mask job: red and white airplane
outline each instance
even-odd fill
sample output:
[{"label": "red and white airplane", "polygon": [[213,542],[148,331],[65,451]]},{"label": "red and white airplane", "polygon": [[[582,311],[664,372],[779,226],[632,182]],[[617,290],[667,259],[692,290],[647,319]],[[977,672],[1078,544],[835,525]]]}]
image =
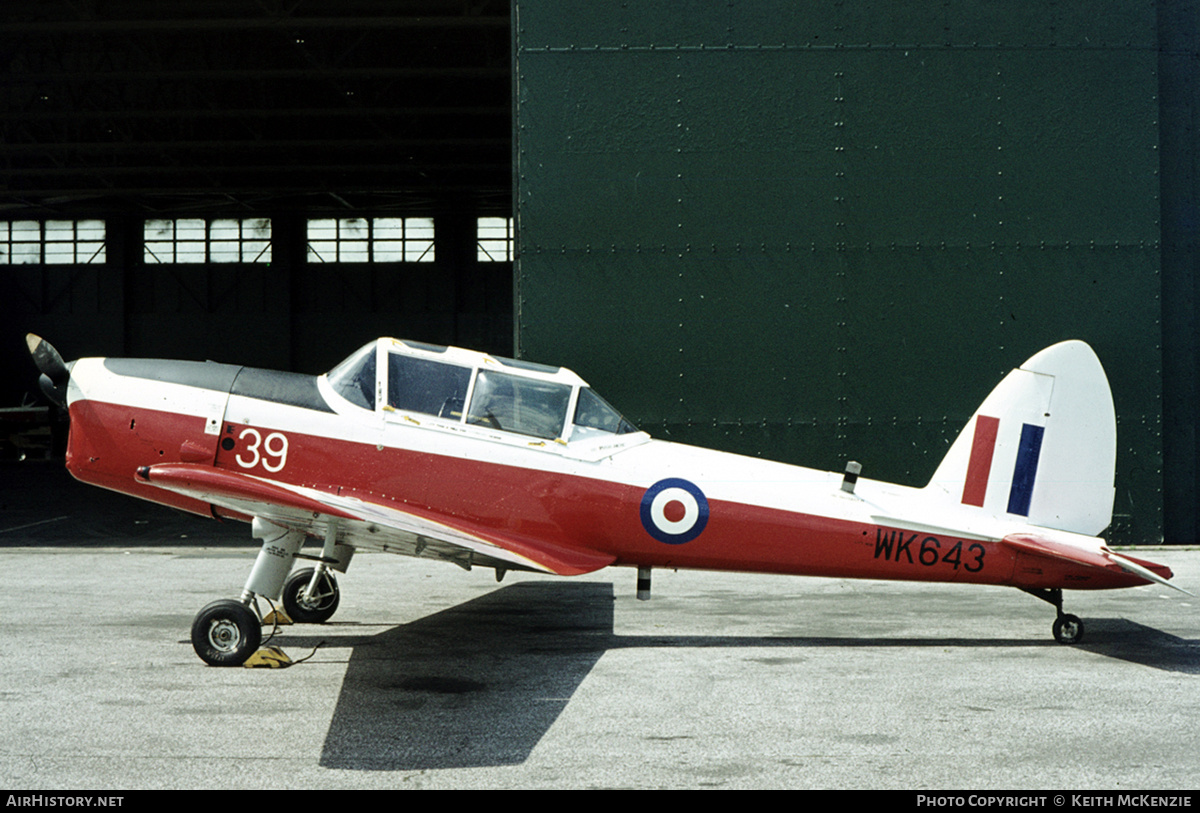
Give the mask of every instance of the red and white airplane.
[{"label": "red and white airplane", "polygon": [[[207,362],[86,357],[67,365],[50,345],[31,333],[27,339],[49,397],[70,410],[67,468],[79,480],[201,515],[249,522],[262,547],[239,600],[219,600],[200,610],[191,629],[194,649],[209,665],[241,665],[262,643],[256,596],[279,602],[296,622],[321,622],[333,615],[340,594],[332,571],[344,572],[357,548],[441,559],[466,567],[573,575],[615,565],[637,567],[639,597],[648,597],[651,568],[688,568],[835,577],[981,583],[1017,587],[1055,605],[1054,637],[1065,644],[1080,641],[1084,624],[1062,609],[1063,589],[1108,589],[1169,582],[1170,568],[1115,553],[1098,536],[1112,521],[1116,446],[1114,409],[1106,376],[1092,348],[1076,340],[1045,349],[1005,377],[972,417],[924,489],[858,479],[859,464],[831,473],[657,440],[639,431],[570,370],[459,349],[384,338],[360,348],[326,375],[313,376]],[[324,541],[319,556],[300,553],[309,537]],[[316,562],[292,573],[297,558]]]}]

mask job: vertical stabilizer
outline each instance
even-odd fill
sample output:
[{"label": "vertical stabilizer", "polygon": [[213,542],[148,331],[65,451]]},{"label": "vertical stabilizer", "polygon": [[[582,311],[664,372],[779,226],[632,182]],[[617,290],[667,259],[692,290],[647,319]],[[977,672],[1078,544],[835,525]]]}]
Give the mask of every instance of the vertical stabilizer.
[{"label": "vertical stabilizer", "polygon": [[946,455],[927,487],[950,501],[977,508],[990,515],[1025,521],[1039,526],[1095,536],[1110,525],[1114,496],[1116,441],[1115,414],[1109,384],[1098,358],[1086,342],[1068,341],[1044,349],[1005,377],[976,411]]}]

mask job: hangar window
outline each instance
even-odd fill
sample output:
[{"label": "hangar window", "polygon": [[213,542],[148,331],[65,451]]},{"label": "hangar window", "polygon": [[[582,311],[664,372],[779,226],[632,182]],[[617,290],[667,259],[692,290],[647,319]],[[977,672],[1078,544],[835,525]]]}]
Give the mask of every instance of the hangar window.
[{"label": "hangar window", "polygon": [[397,262],[431,262],[435,260],[433,218],[359,218],[313,219],[307,222],[307,260],[311,263],[374,263]]},{"label": "hangar window", "polygon": [[219,219],[209,220],[192,218],[171,220],[145,220],[143,231],[144,245],[144,261],[149,264],[180,263],[271,263],[271,221],[265,218],[245,219]]},{"label": "hangar window", "polygon": [[514,247],[513,232],[513,218],[483,217],[477,219],[477,262],[511,262],[513,258]]},{"label": "hangar window", "polygon": [[52,220],[48,221],[24,221],[0,222],[0,264],[85,264],[106,262],[105,239],[105,222],[100,220]]}]

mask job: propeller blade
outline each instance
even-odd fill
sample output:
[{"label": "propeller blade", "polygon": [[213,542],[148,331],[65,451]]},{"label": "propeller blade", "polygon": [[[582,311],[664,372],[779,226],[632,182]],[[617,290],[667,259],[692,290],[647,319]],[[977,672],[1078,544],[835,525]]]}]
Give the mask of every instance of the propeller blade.
[{"label": "propeller blade", "polygon": [[70,375],[69,369],[56,349],[49,343],[37,335],[31,333],[26,336],[28,348],[35,364],[41,373],[39,384],[46,397],[59,406],[66,407],[66,390]]}]

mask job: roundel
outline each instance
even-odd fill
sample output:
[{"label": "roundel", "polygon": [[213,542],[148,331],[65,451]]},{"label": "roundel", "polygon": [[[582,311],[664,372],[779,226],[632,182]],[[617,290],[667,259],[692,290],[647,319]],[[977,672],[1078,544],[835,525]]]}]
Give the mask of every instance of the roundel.
[{"label": "roundel", "polygon": [[707,500],[703,493],[695,484],[681,478],[667,478],[659,481],[646,490],[641,502],[640,511],[642,525],[653,538],[667,544],[682,544],[697,538],[705,528],[709,514],[709,508]]}]

